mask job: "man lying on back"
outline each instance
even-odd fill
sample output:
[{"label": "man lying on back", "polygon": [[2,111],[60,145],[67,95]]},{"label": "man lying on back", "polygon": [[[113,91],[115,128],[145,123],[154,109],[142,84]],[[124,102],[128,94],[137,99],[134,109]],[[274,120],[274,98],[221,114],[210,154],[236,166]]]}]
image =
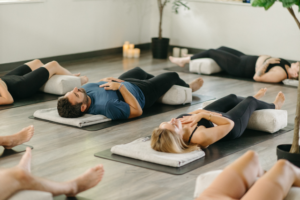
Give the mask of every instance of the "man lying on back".
[{"label": "man lying on back", "polygon": [[202,77],[195,80],[189,85],[179,78],[178,74],[174,72],[169,72],[154,76],[145,72],[141,68],[137,67],[124,73],[117,79],[111,77],[102,79],[96,83],[90,83],[86,84],[79,89],[75,87],[71,92],[69,92],[64,96],[59,98],[57,107],[59,115],[66,118],[76,118],[81,116],[86,113],[95,115],[100,114],[112,119],[112,120],[133,118],[141,116],[143,112],[143,109],[150,107],[174,85],[178,85],[191,88],[193,92],[199,89],[203,84]]}]

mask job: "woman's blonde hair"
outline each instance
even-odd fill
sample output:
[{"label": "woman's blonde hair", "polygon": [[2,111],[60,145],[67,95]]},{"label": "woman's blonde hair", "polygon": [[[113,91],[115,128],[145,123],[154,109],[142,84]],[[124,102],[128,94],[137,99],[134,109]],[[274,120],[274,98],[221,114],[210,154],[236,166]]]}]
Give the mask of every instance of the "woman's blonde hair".
[{"label": "woman's blonde hair", "polygon": [[196,145],[186,144],[180,136],[180,135],[169,130],[157,128],[153,130],[151,140],[151,148],[157,151],[169,153],[184,153],[191,152],[195,150],[197,150],[200,148]]}]

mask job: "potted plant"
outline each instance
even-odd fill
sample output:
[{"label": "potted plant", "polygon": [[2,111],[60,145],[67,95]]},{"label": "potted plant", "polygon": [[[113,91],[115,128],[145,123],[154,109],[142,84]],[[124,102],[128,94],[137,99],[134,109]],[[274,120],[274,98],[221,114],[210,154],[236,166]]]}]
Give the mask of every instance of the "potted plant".
[{"label": "potted plant", "polygon": [[[300,104],[300,73],[298,78],[299,80],[298,91],[297,104],[295,121],[294,128],[294,134],[292,146],[291,144],[278,145],[277,148],[277,153],[278,159],[284,159],[288,160],[295,165],[299,167],[300,167],[300,162],[299,141],[299,130]],[[283,3],[282,4],[284,8],[288,8],[287,9],[294,19],[300,30],[300,23],[296,16],[292,7],[294,5],[298,6],[300,12],[300,1],[280,0],[279,1]],[[264,7],[266,11],[267,10],[274,4],[276,0],[260,1],[262,0],[253,0],[252,5],[252,6],[256,7]]]},{"label": "potted plant", "polygon": [[[153,58],[165,59],[168,55],[169,43],[170,38],[163,38],[162,35],[162,25],[163,15],[163,11],[167,3],[168,3],[172,0],[157,0],[158,4],[159,12],[159,29],[158,38],[152,38],[152,50]],[[180,0],[173,0],[173,4],[172,8],[175,13],[178,13],[178,9],[182,6],[186,8],[186,9],[190,9],[184,1]]]}]

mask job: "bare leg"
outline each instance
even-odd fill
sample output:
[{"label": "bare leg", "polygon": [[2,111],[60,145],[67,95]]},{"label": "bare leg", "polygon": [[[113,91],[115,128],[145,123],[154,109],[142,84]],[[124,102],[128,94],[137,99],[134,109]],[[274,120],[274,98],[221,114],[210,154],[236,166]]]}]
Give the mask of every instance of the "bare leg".
[{"label": "bare leg", "polygon": [[88,82],[88,78],[85,76],[80,76],[80,73],[74,74],[73,74],[69,71],[61,66],[58,62],[54,61],[52,61],[43,66],[49,71],[49,79],[54,75],[67,75],[80,77],[81,81],[81,83],[82,85]]},{"label": "bare leg", "polygon": [[211,199],[239,199],[243,197],[246,192],[255,182],[257,177],[261,177],[263,175],[263,171],[259,163],[258,157],[256,153],[252,151],[249,151],[233,163],[224,169],[223,171],[204,192],[199,196],[198,200]]},{"label": "bare leg", "polygon": [[285,99],[285,98],[284,94],[280,91],[276,97],[275,102],[274,100],[275,108],[276,109],[281,109],[282,105],[283,106]]},{"label": "bare leg", "polygon": [[192,92],[194,92],[200,89],[202,86],[204,82],[202,78],[200,78],[202,77],[198,78],[193,81],[189,84],[189,86],[192,90]]},{"label": "bare leg", "polygon": [[296,167],[287,161],[285,160],[279,160],[263,177],[258,180],[242,199],[243,200],[264,200],[268,199],[277,200],[282,200],[286,196],[292,185],[297,186],[295,187],[300,187],[300,169]]},{"label": "bare leg", "polygon": [[32,71],[33,71],[43,66],[44,65],[40,60],[36,59],[35,60],[25,63],[26,65],[30,67]]},{"label": "bare leg", "polygon": [[176,58],[171,56],[170,55],[169,59],[171,62],[181,67],[182,67],[186,66],[184,65],[190,62],[191,58],[189,57]]},{"label": "bare leg", "polygon": [[19,132],[15,134],[7,136],[0,136],[0,146],[2,146],[6,148],[6,149],[10,149],[14,147],[15,146],[22,144],[29,141],[32,137],[34,133],[34,127],[32,126],[30,126],[23,129]]},{"label": "bare leg", "polygon": [[9,169],[0,170],[0,177],[1,175],[0,184],[0,200],[9,198],[11,196],[15,193],[22,190],[35,190],[49,192],[55,196],[64,194],[68,196],[74,196],[79,193],[89,189],[97,185],[101,180],[104,172],[102,164],[90,169],[82,175],[75,179],[71,181],[61,183],[48,180],[32,176],[30,173],[31,149],[27,148],[26,152],[17,166]]}]

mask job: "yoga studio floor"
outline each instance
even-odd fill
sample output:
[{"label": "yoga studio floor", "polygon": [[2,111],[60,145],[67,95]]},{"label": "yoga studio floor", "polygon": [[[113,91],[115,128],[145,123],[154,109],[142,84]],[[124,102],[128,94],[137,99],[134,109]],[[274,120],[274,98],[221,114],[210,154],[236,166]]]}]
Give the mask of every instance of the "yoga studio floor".
[{"label": "yoga studio floor", "polygon": [[[177,200],[192,200],[196,177],[202,173],[212,170],[222,169],[250,149],[258,152],[261,164],[267,171],[276,161],[276,145],[286,143],[292,143],[293,130],[275,138],[243,150],[181,176],[172,175],[94,157],[94,153],[108,149],[115,145],[130,142],[141,137],[150,135],[153,129],[161,123],[182,113],[186,113],[201,107],[202,104],[187,107],[147,118],[141,119],[98,131],[90,132],[66,126],[35,120],[27,118],[37,109],[56,107],[56,100],[33,105],[4,110],[0,111],[0,135],[7,135],[12,134],[30,125],[34,125],[35,133],[32,139],[27,144],[33,146],[32,173],[37,176],[57,181],[65,181],[73,178],[84,172],[89,168],[101,163],[105,169],[105,176],[98,186],[79,195],[88,199],[123,200],[136,200],[149,199],[164,200],[168,199]],[[149,52],[145,52],[139,60],[123,59],[121,55],[114,55],[90,59],[79,60],[71,62],[60,63],[72,72],[88,76],[91,83],[105,77],[117,77],[126,71],[137,66],[152,74],[156,75],[166,72],[162,68],[175,66],[167,60],[153,60]],[[282,91],[286,97],[286,102],[282,109],[288,110],[289,123],[294,123],[297,97],[297,89],[275,85],[220,78],[203,76],[204,86],[196,93],[212,96],[219,98],[232,93],[243,96],[253,95],[261,88],[268,87],[267,95],[262,99],[268,102],[273,102],[278,92]],[[23,153],[14,155],[0,159],[0,168],[12,167],[17,164]],[[179,73],[182,79],[189,82],[199,77],[199,75]]]}]

